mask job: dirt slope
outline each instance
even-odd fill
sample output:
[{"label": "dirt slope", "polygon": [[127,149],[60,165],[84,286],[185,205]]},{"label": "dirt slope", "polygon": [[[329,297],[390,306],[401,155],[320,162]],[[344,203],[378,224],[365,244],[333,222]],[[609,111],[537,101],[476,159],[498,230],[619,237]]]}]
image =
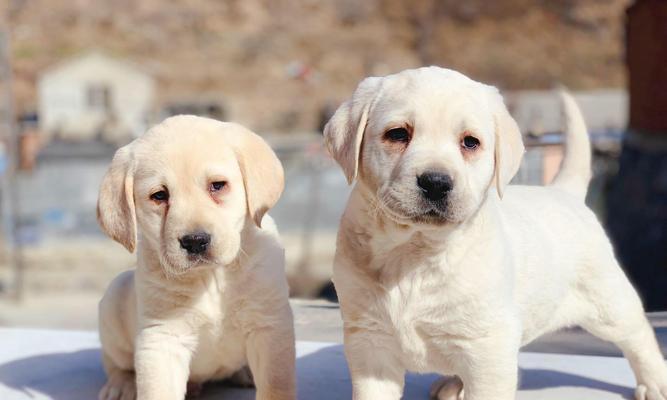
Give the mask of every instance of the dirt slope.
[{"label": "dirt slope", "polygon": [[548,87],[557,80],[575,88],[616,87],[624,85],[623,41],[623,12],[629,0],[469,0],[464,2],[451,0],[340,0],[334,1],[298,0],[186,0],[167,2],[156,0],[117,0],[111,1],[77,0],[5,0],[13,40],[12,47],[19,111],[28,111],[35,108],[35,83],[40,71],[59,61],[88,49],[99,49],[140,64],[159,79],[159,98],[161,103],[176,99],[208,98],[226,102],[231,118],[259,130],[290,131],[316,128],[319,110],[326,101],[338,101],[352,90],[361,77],[371,74],[382,74],[423,64],[437,64],[458,69],[476,78],[511,89]]}]

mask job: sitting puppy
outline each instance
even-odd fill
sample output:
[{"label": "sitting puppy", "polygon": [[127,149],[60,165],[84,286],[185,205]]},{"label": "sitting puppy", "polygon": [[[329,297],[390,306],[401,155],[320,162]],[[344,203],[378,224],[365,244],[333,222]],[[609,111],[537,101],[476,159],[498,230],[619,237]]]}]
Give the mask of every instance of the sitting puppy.
[{"label": "sitting puppy", "polygon": [[188,381],[195,386],[206,381],[242,376],[248,365],[257,391],[256,399],[295,399],[295,359],[293,319],[288,300],[288,288],[284,272],[284,254],[274,222],[265,214],[278,200],[283,188],[283,169],[275,154],[260,137],[239,125],[192,116],[177,116],[166,120],[117,152],[101,186],[98,204],[98,220],[103,230],[131,252],[137,247],[137,270],[122,273],[111,283],[99,307],[99,324],[104,366],[109,380],[98,395],[101,400],[121,399],[164,400],[185,398]]},{"label": "sitting puppy", "polygon": [[541,335],[564,326],[579,325],[599,337],[617,343],[629,360],[637,379],[636,399],[657,400],[667,398],[667,370],[638,296],[619,267],[604,231],[584,202],[590,175],[590,145],[582,117],[571,96],[563,94],[567,131],[567,152],[557,179],[548,187],[506,186],[519,168],[524,150],[520,132],[495,88],[478,83],[455,71],[432,67],[406,71],[385,77],[370,77],[361,82],[351,99],[342,105],[324,128],[329,151],[342,168],[350,183],[357,180],[340,224],[333,279],[339,296],[344,325],[345,349],[352,380],[354,399],[400,399],[406,370],[455,374],[459,377],[436,383],[432,394],[440,399],[457,399],[465,386],[465,400],[514,400],[517,387],[517,356],[520,347]]}]

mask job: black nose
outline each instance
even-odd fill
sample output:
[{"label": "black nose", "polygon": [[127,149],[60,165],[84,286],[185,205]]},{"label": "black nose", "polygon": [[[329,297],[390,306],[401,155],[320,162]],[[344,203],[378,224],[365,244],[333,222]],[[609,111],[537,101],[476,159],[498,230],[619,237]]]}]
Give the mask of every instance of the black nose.
[{"label": "black nose", "polygon": [[210,243],[211,236],[205,232],[196,232],[189,234],[185,235],[179,238],[180,246],[188,252],[188,254],[200,254],[206,251],[208,246]]},{"label": "black nose", "polygon": [[422,191],[424,197],[432,201],[439,201],[446,197],[453,187],[453,182],[450,176],[445,174],[434,172],[425,172],[417,177],[417,184]]}]

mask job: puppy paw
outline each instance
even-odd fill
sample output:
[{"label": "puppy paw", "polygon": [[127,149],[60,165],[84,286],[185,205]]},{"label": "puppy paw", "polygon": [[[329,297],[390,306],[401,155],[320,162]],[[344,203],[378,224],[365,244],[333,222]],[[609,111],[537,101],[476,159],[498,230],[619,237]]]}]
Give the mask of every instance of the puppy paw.
[{"label": "puppy paw", "polygon": [[667,400],[667,384],[663,385],[655,385],[639,384],[635,391],[635,400]]},{"label": "puppy paw", "polygon": [[436,400],[463,400],[463,383],[458,376],[443,376],[433,383],[430,389],[430,398]]},{"label": "puppy paw", "polygon": [[123,371],[112,372],[105,384],[100,391],[98,396],[98,400],[136,400],[136,386],[134,373]]}]

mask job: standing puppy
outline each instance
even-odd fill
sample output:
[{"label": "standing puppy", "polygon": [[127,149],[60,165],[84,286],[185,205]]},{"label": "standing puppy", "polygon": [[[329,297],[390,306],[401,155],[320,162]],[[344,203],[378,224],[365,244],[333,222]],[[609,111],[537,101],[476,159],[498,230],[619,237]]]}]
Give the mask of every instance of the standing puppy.
[{"label": "standing puppy", "polygon": [[345,346],[355,400],[398,399],[402,396],[405,370],[454,374],[460,377],[434,384],[433,395],[441,399],[457,399],[465,386],[465,400],[514,400],[517,384],[517,356],[520,347],[545,333],[576,323],[599,337],[617,343],[629,360],[637,379],[637,400],[667,400],[667,369],[637,295],[616,262],[611,245],[594,214],[585,205],[584,200],[590,176],[590,145],[582,117],[570,95],[563,95],[568,147],[558,178],[548,187],[506,186],[519,168],[524,150],[519,129],[507,111],[497,90],[450,70],[432,67],[406,71],[382,78],[372,77],[361,82],[351,99],[342,104],[325,128],[325,139],[330,152],[342,168],[349,182],[357,181],[340,224],[333,278],[339,297],[344,324]]},{"label": "standing puppy", "polygon": [[112,282],[100,304],[100,335],[103,351],[103,363],[109,379],[98,396],[102,400],[157,400],[184,399],[187,382],[195,384],[242,374],[250,368],[257,391],[256,399],[295,399],[293,316],[288,302],[288,288],[284,272],[284,255],[273,220],[265,213],[277,202],[283,189],[283,169],[275,154],[260,137],[239,125],[192,116],[177,116],[166,120],[117,152],[101,186],[98,204],[98,219],[105,232],[132,252],[137,247],[137,270],[122,273]]}]

